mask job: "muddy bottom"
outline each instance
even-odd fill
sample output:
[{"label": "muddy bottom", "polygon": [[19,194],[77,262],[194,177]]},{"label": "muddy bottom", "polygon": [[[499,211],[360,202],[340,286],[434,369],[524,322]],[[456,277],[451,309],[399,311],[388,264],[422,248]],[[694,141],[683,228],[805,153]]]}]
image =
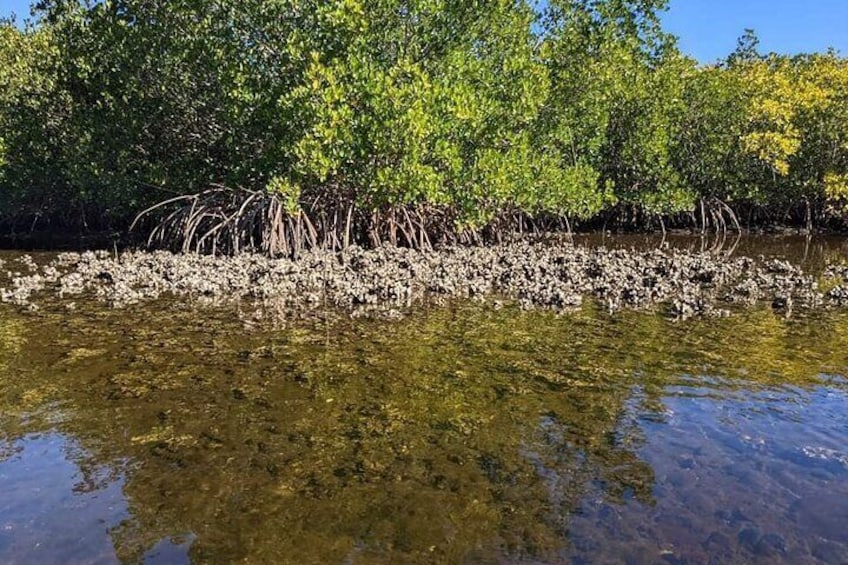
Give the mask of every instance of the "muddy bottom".
[{"label": "muddy bottom", "polygon": [[[568,314],[461,302],[414,310],[401,320],[348,319],[323,314],[282,324],[244,315],[237,306],[208,308],[164,299],[114,309],[80,298],[72,310],[60,299],[33,312],[0,304],[0,563],[420,563],[443,562],[608,563],[848,563],[848,312],[837,309],[787,315],[768,306],[745,309],[729,317],[672,321],[657,313],[624,310],[613,314],[590,300]],[[810,266],[841,260],[843,243],[764,239],[745,250]]]}]

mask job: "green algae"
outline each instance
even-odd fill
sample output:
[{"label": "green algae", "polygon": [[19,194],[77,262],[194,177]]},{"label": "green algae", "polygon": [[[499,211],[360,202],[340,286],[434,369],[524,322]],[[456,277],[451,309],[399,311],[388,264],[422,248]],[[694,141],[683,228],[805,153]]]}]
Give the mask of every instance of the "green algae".
[{"label": "green algae", "polygon": [[639,456],[640,434],[621,432],[622,417],[637,388],[640,411],[664,419],[663,391],[699,378],[719,394],[774,386],[819,387],[822,374],[845,374],[848,367],[848,316],[837,312],[789,320],[766,308],[726,318],[673,323],[656,314],[629,312],[609,315],[591,304],[567,316],[463,304],[418,311],[402,321],[311,321],[294,328],[257,327],[247,333],[235,313],[223,311],[203,316],[191,308],[162,303],[110,312],[88,303],[71,314],[57,309],[24,319],[6,309],[0,357],[5,362],[0,388],[4,440],[52,428],[79,439],[84,449],[78,456],[81,468],[108,465],[128,473],[124,489],[132,517],[111,533],[119,556],[133,562],[160,539],[189,531],[197,536],[190,553],[198,562],[244,560],[252,562],[400,561],[417,562],[510,559],[552,559],[565,547],[568,519],[591,482],[600,483],[611,503],[633,497],[651,505],[654,471]]}]

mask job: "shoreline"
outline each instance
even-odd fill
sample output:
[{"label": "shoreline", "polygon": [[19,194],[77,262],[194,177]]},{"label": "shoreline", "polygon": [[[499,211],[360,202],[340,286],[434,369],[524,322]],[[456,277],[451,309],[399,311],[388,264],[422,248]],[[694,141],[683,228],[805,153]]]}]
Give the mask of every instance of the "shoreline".
[{"label": "shoreline", "polygon": [[0,301],[30,309],[57,298],[69,304],[87,296],[116,308],[169,296],[212,304],[248,301],[287,311],[309,312],[320,306],[332,306],[352,315],[378,315],[399,316],[416,304],[453,299],[472,299],[492,303],[496,308],[511,300],[524,309],[539,308],[566,312],[580,307],[585,299],[594,299],[611,311],[622,309],[663,309],[671,318],[684,319],[697,316],[726,316],[733,305],[752,306],[763,303],[791,315],[793,308],[848,307],[848,266],[829,265],[820,279],[787,261],[672,249],[630,250],[524,241],[480,247],[448,247],[431,252],[386,246],[369,250],[353,247],[342,253],[311,251],[296,260],[270,258],[252,254],[228,256],[188,255],[159,251],[61,253],[45,265],[39,265],[28,255],[0,262],[4,282],[0,282]]},{"label": "shoreline", "polygon": [[[79,252],[105,250],[113,252],[116,248],[120,251],[143,250],[147,235],[122,230],[103,230],[84,232],[73,230],[50,230],[13,234],[0,232],[0,251],[41,252]],[[737,237],[770,236],[848,237],[848,225],[839,228],[818,226],[810,230],[797,224],[772,224],[754,225],[744,228],[740,231],[729,230],[717,233],[713,228],[701,233],[699,229],[669,226],[665,234],[660,230],[648,227],[602,229],[603,223],[599,221],[590,221],[570,232],[564,231],[539,234],[533,237],[573,238],[604,236],[618,237],[625,236],[651,236],[655,237],[674,236],[733,239]],[[504,240],[527,238],[517,232],[504,237]],[[483,246],[495,246],[496,242],[487,242]]]}]

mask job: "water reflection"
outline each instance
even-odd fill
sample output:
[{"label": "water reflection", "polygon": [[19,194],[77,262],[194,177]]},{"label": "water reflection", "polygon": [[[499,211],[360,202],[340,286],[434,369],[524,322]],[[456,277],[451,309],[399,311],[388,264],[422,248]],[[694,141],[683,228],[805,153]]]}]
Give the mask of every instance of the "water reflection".
[{"label": "water reflection", "polygon": [[843,524],[848,522],[848,384],[848,316],[834,312],[785,320],[766,308],[723,319],[673,323],[648,313],[605,314],[591,307],[564,317],[463,304],[419,312],[400,322],[314,322],[245,332],[234,312],[206,312],[168,303],[110,311],[82,301],[72,313],[59,304],[30,315],[0,308],[0,348],[0,490],[0,524],[14,524],[14,534],[0,533],[0,561],[32,561],[31,546],[46,538],[38,561],[209,562],[460,562],[464,561],[609,562],[630,558],[632,562],[839,562],[848,558]]},{"label": "water reflection", "polygon": [[113,563],[117,558],[108,532],[127,516],[127,504],[122,494],[123,477],[116,476],[106,467],[80,467],[78,460],[83,456],[77,443],[55,432],[42,435],[31,435],[0,445],[0,483],[3,495],[0,499],[0,563],[40,564]]},{"label": "water reflection", "polygon": [[574,236],[574,242],[579,245],[603,245],[610,248],[622,248],[653,249],[661,247],[679,248],[692,252],[705,252],[729,255],[756,257],[760,255],[788,260],[807,269],[816,269],[828,262],[844,262],[848,256],[848,239],[842,236],[833,236],[819,235],[811,237],[795,234],[771,235],[755,235],[747,234],[741,237],[736,234],[705,234],[702,238],[682,233],[673,233],[664,237],[659,234],[610,234],[594,233]]},{"label": "water reflection", "polygon": [[611,506],[599,493],[586,495],[570,524],[571,547],[567,555],[579,562],[615,562],[635,559],[651,563],[660,553],[669,561],[697,563],[762,561],[843,563],[848,557],[848,453],[845,440],[848,435],[848,389],[823,387],[806,390],[778,388],[762,392],[731,395],[718,401],[714,389],[671,387],[665,400],[666,418],[661,422],[642,416],[637,408],[629,412],[645,440],[638,450],[639,457],[653,469],[656,477],[649,502],[630,500]]}]

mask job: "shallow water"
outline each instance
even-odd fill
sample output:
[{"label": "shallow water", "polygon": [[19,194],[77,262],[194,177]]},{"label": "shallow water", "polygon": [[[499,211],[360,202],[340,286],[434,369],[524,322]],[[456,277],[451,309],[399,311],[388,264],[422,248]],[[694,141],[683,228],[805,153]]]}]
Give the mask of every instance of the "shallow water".
[{"label": "shallow water", "polygon": [[[564,316],[463,303],[414,312],[399,322],[316,318],[275,327],[239,312],[163,302],[115,310],[78,300],[73,309],[58,301],[33,314],[0,304],[0,563],[462,562],[593,563],[843,563],[848,556],[848,312],[797,313],[790,319],[765,307],[723,318],[672,322],[652,313],[622,312],[610,315],[590,305]],[[740,242],[746,253],[776,255],[813,266],[845,256],[843,241],[763,238]],[[607,245],[656,245],[655,241],[629,238]]]}]

